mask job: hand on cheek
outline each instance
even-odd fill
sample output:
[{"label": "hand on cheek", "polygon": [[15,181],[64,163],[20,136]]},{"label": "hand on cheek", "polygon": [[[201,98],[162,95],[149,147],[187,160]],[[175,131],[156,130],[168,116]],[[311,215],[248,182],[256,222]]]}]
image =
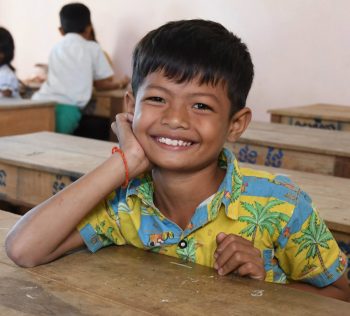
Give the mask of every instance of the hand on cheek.
[{"label": "hand on cheek", "polygon": [[151,167],[150,161],[148,160],[142,147],[135,136],[133,131],[132,126],[134,119],[134,115],[130,113],[121,113],[116,115],[116,120],[112,123],[111,127],[114,133],[117,135],[119,143],[119,147],[123,150],[128,164],[130,177],[136,176],[150,169]]},{"label": "hand on cheek", "polygon": [[261,254],[259,250],[255,248],[251,242],[239,236],[231,234],[219,233],[216,238],[217,248],[214,254],[215,262],[214,267],[218,272],[219,275],[226,275],[232,272],[240,276],[248,276],[255,279],[264,280],[266,275],[264,267],[264,263],[261,257]]}]

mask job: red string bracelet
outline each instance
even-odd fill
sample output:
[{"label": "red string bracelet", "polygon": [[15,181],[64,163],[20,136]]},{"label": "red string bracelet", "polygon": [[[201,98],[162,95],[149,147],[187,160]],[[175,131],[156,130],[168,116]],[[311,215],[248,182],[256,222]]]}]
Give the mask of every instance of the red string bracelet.
[{"label": "red string bracelet", "polygon": [[128,186],[129,180],[129,174],[127,162],[125,157],[124,152],[118,147],[116,146],[112,148],[112,154],[115,154],[113,153],[118,152],[120,155],[123,161],[125,169],[125,181],[122,185],[122,188],[126,188]]}]

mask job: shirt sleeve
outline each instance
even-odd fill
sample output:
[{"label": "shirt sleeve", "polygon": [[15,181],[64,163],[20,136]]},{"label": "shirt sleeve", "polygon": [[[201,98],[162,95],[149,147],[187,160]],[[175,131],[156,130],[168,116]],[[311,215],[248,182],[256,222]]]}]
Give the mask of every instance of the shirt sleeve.
[{"label": "shirt sleeve", "polygon": [[93,59],[93,80],[102,80],[110,77],[114,75],[114,72],[109,63],[103,51],[100,46],[96,43],[91,42],[90,44],[92,45],[96,45],[95,48],[95,55]]},{"label": "shirt sleeve", "polygon": [[111,201],[115,200],[116,194],[113,192],[104,200],[99,203],[78,225],[77,228],[80,234],[88,248],[91,252],[95,252],[100,249],[107,246],[114,244],[119,245],[123,245],[126,243],[124,238],[120,231],[118,223],[119,221],[117,212],[115,212],[111,205]]},{"label": "shirt sleeve", "polygon": [[324,287],[334,282],[345,272],[347,264],[346,256],[341,252],[336,241],[315,208],[309,196],[305,192],[300,191],[293,214],[278,240],[277,246],[275,254],[280,266],[286,274],[288,279],[308,283],[317,287]]}]

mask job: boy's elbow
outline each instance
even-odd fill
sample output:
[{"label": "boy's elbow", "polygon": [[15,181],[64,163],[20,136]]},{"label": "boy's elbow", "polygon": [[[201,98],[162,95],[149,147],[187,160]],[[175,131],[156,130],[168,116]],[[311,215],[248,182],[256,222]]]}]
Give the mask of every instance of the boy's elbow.
[{"label": "boy's elbow", "polygon": [[17,265],[21,267],[28,268],[33,267],[39,265],[39,263],[32,255],[28,254],[28,250],[25,248],[25,244],[20,244],[22,243],[12,241],[10,237],[7,237],[5,243],[5,250],[8,257],[10,259]]}]

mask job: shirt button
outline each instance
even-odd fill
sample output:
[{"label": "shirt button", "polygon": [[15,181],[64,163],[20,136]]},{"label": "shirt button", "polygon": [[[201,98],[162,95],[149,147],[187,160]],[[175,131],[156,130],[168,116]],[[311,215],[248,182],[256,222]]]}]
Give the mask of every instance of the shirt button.
[{"label": "shirt button", "polygon": [[187,247],[187,242],[185,240],[181,240],[178,245],[179,247],[179,248],[183,249]]}]

